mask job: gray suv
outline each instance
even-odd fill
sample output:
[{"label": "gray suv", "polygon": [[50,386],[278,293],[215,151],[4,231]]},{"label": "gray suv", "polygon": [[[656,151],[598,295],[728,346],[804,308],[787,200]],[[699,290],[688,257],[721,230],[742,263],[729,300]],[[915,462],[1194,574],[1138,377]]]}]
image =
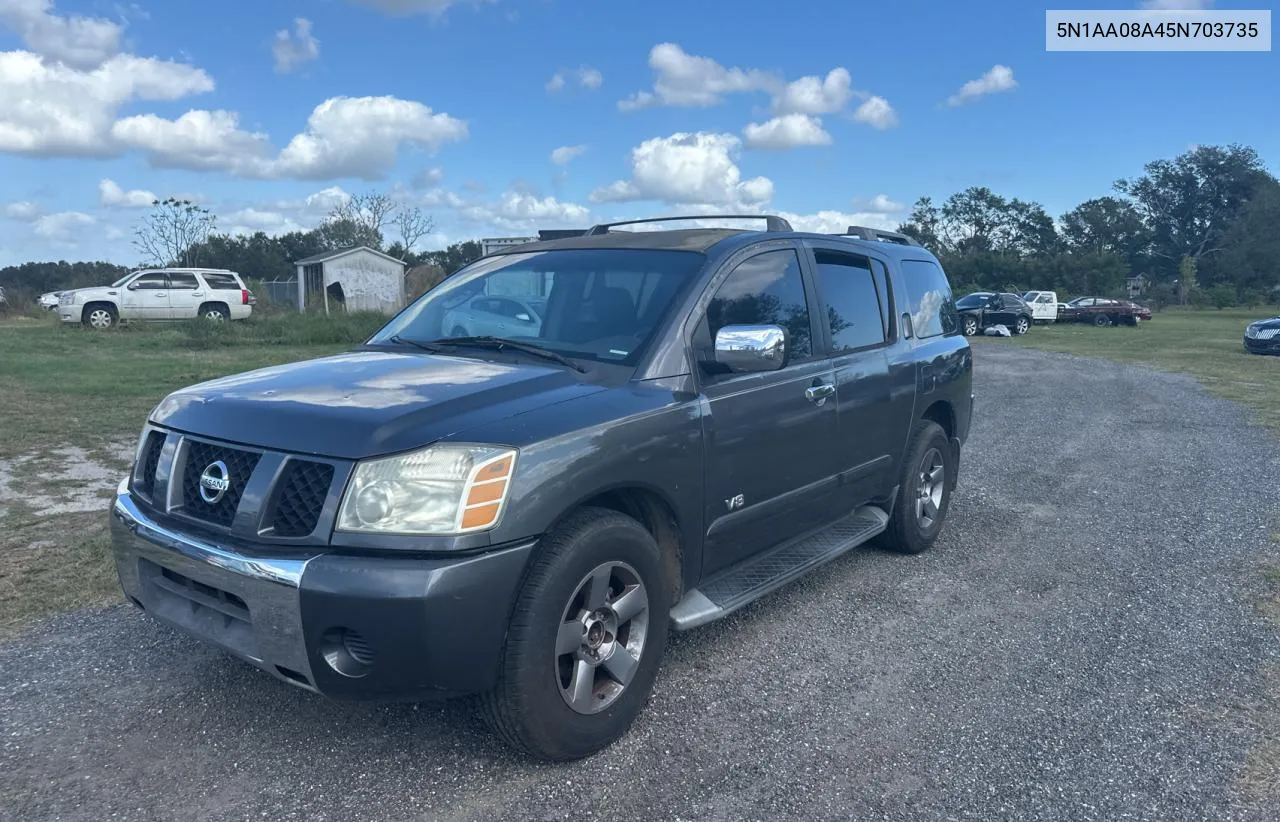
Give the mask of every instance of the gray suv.
[{"label": "gray suv", "polygon": [[[415,301],[364,344],[339,355],[241,374],[179,390],[158,403],[141,434],[136,461],[113,502],[112,533],[120,581],[130,600],[151,615],[228,651],[288,683],[335,698],[408,700],[479,694],[485,717],[502,739],[539,758],[568,761],[597,751],[622,736],[647,701],[671,629],[686,630],[717,620],[869,540],[903,554],[924,551],[942,529],[972,413],[971,356],[944,272],[933,255],[905,236],[853,226],[847,235],[808,235],[771,216],[764,231],[709,229],[626,231],[621,223],[596,226],[582,236],[506,248],[472,263]],[[479,296],[518,293],[545,306],[535,332],[454,336],[448,319]]]}]

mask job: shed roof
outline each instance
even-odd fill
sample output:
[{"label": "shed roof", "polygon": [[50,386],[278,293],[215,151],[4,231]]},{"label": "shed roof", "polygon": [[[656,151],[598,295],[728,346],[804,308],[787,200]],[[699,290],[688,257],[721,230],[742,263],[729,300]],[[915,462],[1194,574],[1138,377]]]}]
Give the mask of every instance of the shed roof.
[{"label": "shed roof", "polygon": [[294,262],[295,265],[307,265],[323,263],[363,250],[371,253],[402,266],[406,266],[404,261],[367,246],[358,246],[324,252]]}]

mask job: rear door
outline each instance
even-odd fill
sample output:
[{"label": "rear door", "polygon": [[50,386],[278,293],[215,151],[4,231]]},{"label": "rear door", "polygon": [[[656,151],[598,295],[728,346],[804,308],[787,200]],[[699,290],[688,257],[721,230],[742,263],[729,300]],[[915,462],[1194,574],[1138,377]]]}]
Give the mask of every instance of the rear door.
[{"label": "rear door", "polygon": [[204,298],[204,289],[195,274],[187,272],[170,272],[168,276],[170,289],[169,300],[169,319],[190,319],[197,317],[197,310]]},{"label": "rear door", "polygon": [[884,495],[890,488],[895,450],[892,445],[906,439],[916,375],[908,372],[899,373],[897,382],[891,375],[886,346],[893,337],[893,299],[884,263],[838,243],[809,242],[813,275],[820,302],[837,391],[838,437],[830,446],[837,453],[842,503],[847,509]]},{"label": "rear door", "polygon": [[[787,539],[831,521],[836,515],[836,489],[840,459],[832,446],[839,434],[833,369],[818,341],[822,338],[813,320],[819,309],[795,245],[770,248],[729,260],[726,276],[714,278],[691,344],[699,359],[698,380],[707,408],[702,418],[706,437],[704,575],[710,574]],[[710,363],[716,331],[727,325],[780,325],[787,333],[789,350],[786,365],[777,371],[745,374],[723,372]],[[830,385],[832,391],[808,391]]]},{"label": "rear door", "polygon": [[170,308],[167,275],[163,272],[148,272],[139,276],[129,283],[121,292],[121,304],[120,315],[122,319],[149,321],[168,319]]}]

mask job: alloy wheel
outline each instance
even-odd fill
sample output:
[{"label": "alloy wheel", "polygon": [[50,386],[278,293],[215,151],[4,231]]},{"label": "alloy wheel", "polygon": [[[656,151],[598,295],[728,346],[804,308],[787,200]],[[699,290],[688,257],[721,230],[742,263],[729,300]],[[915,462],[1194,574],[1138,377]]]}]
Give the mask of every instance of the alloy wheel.
[{"label": "alloy wheel", "polygon": [[632,567],[623,562],[609,562],[598,566],[578,584],[565,607],[557,635],[555,653],[557,683],[562,697],[570,708],[579,714],[595,714],[606,709],[616,702],[634,677],[644,651],[649,624],[649,598],[645,585]]},{"label": "alloy wheel", "polygon": [[921,460],[917,474],[918,480],[915,507],[917,523],[925,531],[933,526],[938,517],[945,485],[945,469],[942,454],[937,448],[930,448]]},{"label": "alloy wheel", "polygon": [[110,328],[112,324],[112,317],[109,311],[102,309],[95,309],[89,313],[89,322],[91,327],[98,330]]}]

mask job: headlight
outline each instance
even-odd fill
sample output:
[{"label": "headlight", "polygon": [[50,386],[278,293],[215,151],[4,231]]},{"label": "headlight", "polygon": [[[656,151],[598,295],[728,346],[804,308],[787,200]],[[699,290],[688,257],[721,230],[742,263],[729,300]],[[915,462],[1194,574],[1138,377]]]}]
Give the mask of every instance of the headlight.
[{"label": "headlight", "polygon": [[395,456],[359,462],[342,500],[336,530],[348,532],[442,535],[460,534],[488,529],[498,522],[508,496],[517,454],[515,449],[494,446],[442,444]]}]

